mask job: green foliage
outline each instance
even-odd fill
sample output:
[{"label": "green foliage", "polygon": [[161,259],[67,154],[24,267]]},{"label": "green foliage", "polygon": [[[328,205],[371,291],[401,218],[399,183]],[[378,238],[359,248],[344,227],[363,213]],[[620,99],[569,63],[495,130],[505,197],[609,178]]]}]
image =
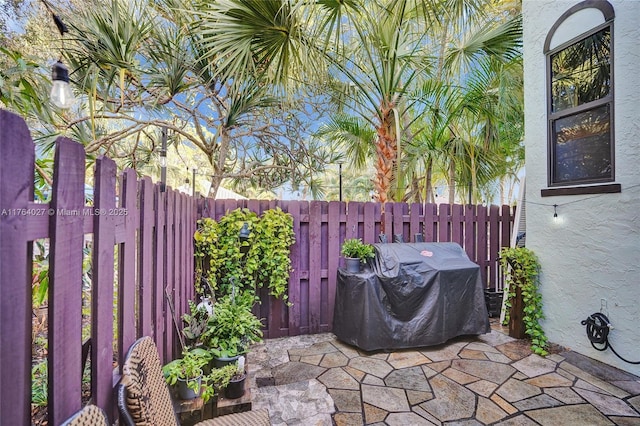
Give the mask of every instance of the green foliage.
[{"label": "green foliage", "polygon": [[201,397],[205,403],[210,399],[219,393],[219,391],[227,386],[236,372],[236,366],[233,364],[229,364],[219,368],[215,368],[207,375],[202,378],[202,392]]},{"label": "green foliage", "polygon": [[190,314],[184,314],[182,318],[184,323],[184,326],[182,332],[186,339],[187,345],[196,347],[202,344],[201,338],[207,327],[209,318],[207,310],[203,307],[198,308],[196,304],[192,301],[189,300]]},{"label": "green foliage", "polygon": [[343,243],[341,250],[341,254],[346,257],[355,258],[359,258],[362,263],[366,263],[367,259],[375,257],[375,253],[373,245],[363,243],[361,239],[355,238],[350,239],[346,239]]},{"label": "green foliage", "polygon": [[207,351],[202,349],[195,349],[190,351],[184,350],[181,358],[174,360],[162,367],[166,382],[170,385],[175,385],[179,379],[185,381],[188,387],[196,391],[198,387],[198,380],[203,374],[203,367],[207,365],[212,358],[211,354]]},{"label": "green foliage", "polygon": [[251,312],[256,297],[249,291],[234,296],[225,296],[217,300],[214,306],[214,314],[209,318],[207,330],[202,334],[202,340],[215,357],[231,357],[246,353],[250,344],[262,341],[262,322]]},{"label": "green foliage", "polygon": [[47,385],[48,369],[46,359],[32,366],[31,396],[31,403],[37,406],[46,406],[48,402]]},{"label": "green foliage", "polygon": [[[524,313],[523,317],[526,333],[531,339],[531,348],[533,352],[542,356],[547,355],[547,338],[539,322],[544,317],[543,310],[542,297],[538,290],[540,265],[538,259],[532,251],[526,248],[515,247],[517,248],[503,248],[500,252],[501,266],[506,273],[505,278],[509,290],[505,304],[507,308],[511,307],[516,294],[516,286],[521,289],[524,306]],[[505,318],[505,325],[509,322],[508,309]]]},{"label": "green foliage", "polygon": [[251,247],[249,251],[246,266],[249,273],[255,276],[257,284],[261,287],[266,284],[269,289],[269,294],[277,298],[288,299],[286,293],[291,269],[290,248],[295,243],[295,235],[293,229],[293,220],[292,216],[284,212],[279,208],[266,210],[256,224],[255,237],[251,242]]},{"label": "green foliage", "polygon": [[[265,211],[260,219],[256,214],[245,208],[229,212],[217,222],[209,218],[201,219],[198,223],[198,229],[194,235],[195,245],[197,290],[199,294],[212,294],[218,298],[232,293],[234,288],[238,291],[250,291],[255,293],[255,289],[267,286],[271,295],[285,300],[291,266],[290,255],[290,248],[295,241],[292,216],[278,208]],[[245,222],[250,232],[247,241],[241,241],[239,235]]]}]

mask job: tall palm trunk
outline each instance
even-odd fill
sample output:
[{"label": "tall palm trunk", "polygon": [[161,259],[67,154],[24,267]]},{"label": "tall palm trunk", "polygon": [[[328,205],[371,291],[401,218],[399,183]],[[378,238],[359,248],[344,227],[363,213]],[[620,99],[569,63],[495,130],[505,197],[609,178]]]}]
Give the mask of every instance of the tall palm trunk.
[{"label": "tall palm trunk", "polygon": [[375,163],[375,176],[373,181],[375,192],[374,199],[379,202],[384,203],[389,201],[389,194],[391,190],[391,186],[394,176],[394,167],[397,157],[397,136],[395,133],[395,119],[392,105],[386,104],[381,107],[381,114],[382,118],[381,123],[376,129],[376,153],[377,159]]},{"label": "tall palm trunk", "polygon": [[427,162],[426,173],[426,178],[425,187],[426,185],[425,203],[435,203],[432,185],[433,162],[433,158],[429,158]]}]

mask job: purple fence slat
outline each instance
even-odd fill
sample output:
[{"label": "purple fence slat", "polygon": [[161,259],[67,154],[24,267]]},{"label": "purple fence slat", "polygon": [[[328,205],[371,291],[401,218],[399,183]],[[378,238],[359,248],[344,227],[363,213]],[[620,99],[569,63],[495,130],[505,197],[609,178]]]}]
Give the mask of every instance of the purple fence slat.
[{"label": "purple fence slat", "polygon": [[477,258],[476,262],[480,267],[482,278],[485,284],[487,281],[487,252],[489,240],[488,238],[489,226],[488,228],[487,208],[484,206],[478,206],[478,218],[477,223],[478,229]]},{"label": "purple fence slat", "polygon": [[[165,345],[169,354],[177,352],[176,346],[177,344],[174,338],[177,338],[174,324],[175,312],[171,310],[175,308],[175,270],[174,265],[176,260],[174,248],[175,246],[175,229],[174,225],[175,219],[175,191],[167,191],[166,196],[166,210],[167,208],[165,229],[166,239],[166,248],[165,252],[166,266],[165,270],[166,278],[164,290],[164,298],[166,307],[165,316]],[[167,359],[169,359],[170,355],[167,355]]]},{"label": "purple fence slat", "polygon": [[410,241],[415,242],[415,235],[418,234],[423,235],[423,233],[420,224],[420,217],[422,214],[422,204],[418,203],[411,203],[409,211],[409,232],[406,241]]},{"label": "purple fence slat", "polygon": [[404,242],[409,241],[407,238],[409,236],[405,234],[404,229],[404,220],[403,216],[405,203],[394,203],[389,205],[393,206],[388,211],[392,213],[392,220],[393,232],[387,232],[388,236],[390,242],[395,240],[395,234],[402,236]]},{"label": "purple fence slat", "polygon": [[466,205],[464,212],[464,224],[465,230],[464,243],[464,247],[468,257],[473,261],[476,262],[477,259],[476,242],[477,231],[475,226],[476,220],[476,206],[470,205]]},{"label": "purple fence slat", "polygon": [[463,211],[464,206],[456,204],[452,206],[452,241],[464,246],[464,224],[463,220],[464,210]]},{"label": "purple fence slat", "polygon": [[426,242],[433,242],[437,241],[437,204],[426,204],[424,213],[425,219],[424,229]]},{"label": "purple fence slat", "polygon": [[450,227],[451,225],[450,204],[441,204],[439,207],[439,211],[438,230],[439,228],[438,237],[438,242],[451,242],[451,231]]},{"label": "purple fence slat", "polygon": [[0,411],[3,424],[21,426],[30,424],[31,378],[31,269],[28,265],[32,251],[27,249],[27,216],[13,213],[28,207],[29,201],[33,198],[34,146],[25,122],[18,116],[0,109],[0,236],[0,288],[2,292],[0,299],[0,381]]},{"label": "purple fence slat", "polygon": [[49,298],[48,349],[48,412],[50,424],[59,424],[81,408],[81,380],[83,367],[81,362],[82,332],[82,301],[83,217],[77,213],[83,210],[84,202],[85,153],[82,145],[65,138],[59,137],[56,142],[55,163],[53,180],[51,208],[55,211],[50,222]]},{"label": "purple fence slat", "polygon": [[322,202],[316,201],[312,201],[310,205],[309,230],[309,301],[316,301],[310,306],[309,315],[309,324],[311,333],[317,333],[320,331],[321,319],[321,305],[322,301],[321,294],[321,277],[320,272],[321,264],[320,260],[321,242],[320,234],[321,228],[322,213],[321,206]]},{"label": "purple fence slat", "polygon": [[151,336],[155,341],[156,337],[153,334],[152,320],[153,316],[153,286],[152,282],[153,276],[153,262],[152,258],[153,250],[153,220],[155,215],[153,209],[153,199],[154,193],[152,184],[150,178],[146,177],[139,182],[140,229],[139,233],[140,255],[138,267],[140,290],[138,296],[139,315],[138,318],[138,336]]},{"label": "purple fence slat", "polygon": [[379,222],[379,215],[376,214],[376,203],[364,203],[363,214],[364,215],[363,220],[364,227],[363,232],[363,242],[369,244],[376,243],[377,241],[376,222]]},{"label": "purple fence slat", "polygon": [[300,332],[300,318],[301,314],[300,301],[300,225],[300,202],[296,200],[289,203],[288,213],[293,216],[293,230],[296,240],[291,249],[290,253],[292,272],[291,270],[288,290],[289,300],[293,304],[289,309],[289,335],[298,335]]},{"label": "purple fence slat", "polygon": [[121,369],[127,351],[136,338],[136,299],[136,236],[138,224],[137,196],[136,192],[137,188],[136,175],[135,170],[128,169],[122,174],[120,188],[120,197],[121,207],[127,211],[124,227],[125,238],[118,250],[119,257],[118,302],[118,347],[119,365]]},{"label": "purple fence slat", "polygon": [[[96,161],[94,206],[100,214],[94,216],[92,259],[92,310],[91,315],[92,323],[91,368],[92,378],[91,382],[92,396],[95,404],[101,407],[112,407],[113,343],[114,336],[113,331],[114,261],[115,223],[116,215],[119,210],[115,210],[116,192],[116,166],[114,161],[101,155]],[[107,415],[112,418],[112,410],[106,409]]]},{"label": "purple fence slat", "polygon": [[328,282],[328,311],[329,329],[332,328],[337,279],[337,270],[341,259],[340,248],[340,208],[342,203],[334,201],[328,203],[327,248],[328,256],[327,260]]},{"label": "purple fence slat", "polygon": [[155,218],[153,254],[154,260],[154,269],[153,280],[154,290],[153,313],[154,333],[161,362],[167,363],[166,350],[165,323],[164,319],[165,311],[165,298],[164,294],[165,280],[164,274],[165,268],[165,232],[166,192],[161,192],[160,185],[154,185],[154,202]]}]

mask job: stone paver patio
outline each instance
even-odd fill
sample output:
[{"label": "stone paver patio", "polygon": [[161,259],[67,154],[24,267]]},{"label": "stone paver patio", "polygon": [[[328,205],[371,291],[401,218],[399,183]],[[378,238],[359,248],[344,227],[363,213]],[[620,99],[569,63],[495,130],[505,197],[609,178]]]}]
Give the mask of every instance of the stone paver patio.
[{"label": "stone paver patio", "polygon": [[455,339],[443,345],[391,352],[365,352],[339,341],[330,333],[269,340],[253,348],[249,356],[250,373],[254,408],[268,408],[273,425],[487,425],[492,424],[520,426],[537,425],[549,426],[592,425],[640,425],[640,378],[570,351],[541,357],[531,353],[527,342],[510,338],[499,325],[494,324],[490,334]]}]

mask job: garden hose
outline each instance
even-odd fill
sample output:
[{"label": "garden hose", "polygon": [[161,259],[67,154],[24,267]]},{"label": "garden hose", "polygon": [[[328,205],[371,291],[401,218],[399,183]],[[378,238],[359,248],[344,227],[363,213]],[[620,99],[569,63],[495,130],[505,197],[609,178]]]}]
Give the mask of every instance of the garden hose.
[{"label": "garden hose", "polygon": [[[608,319],[603,313],[594,313],[585,320],[581,321],[581,325],[586,325],[586,330],[587,336],[590,341],[593,348],[599,351],[604,351],[609,347],[615,355],[623,361],[632,364],[640,364],[640,361],[635,362],[627,360],[617,353],[608,340],[609,331],[613,328]],[[595,345],[604,345],[602,348]]]}]

